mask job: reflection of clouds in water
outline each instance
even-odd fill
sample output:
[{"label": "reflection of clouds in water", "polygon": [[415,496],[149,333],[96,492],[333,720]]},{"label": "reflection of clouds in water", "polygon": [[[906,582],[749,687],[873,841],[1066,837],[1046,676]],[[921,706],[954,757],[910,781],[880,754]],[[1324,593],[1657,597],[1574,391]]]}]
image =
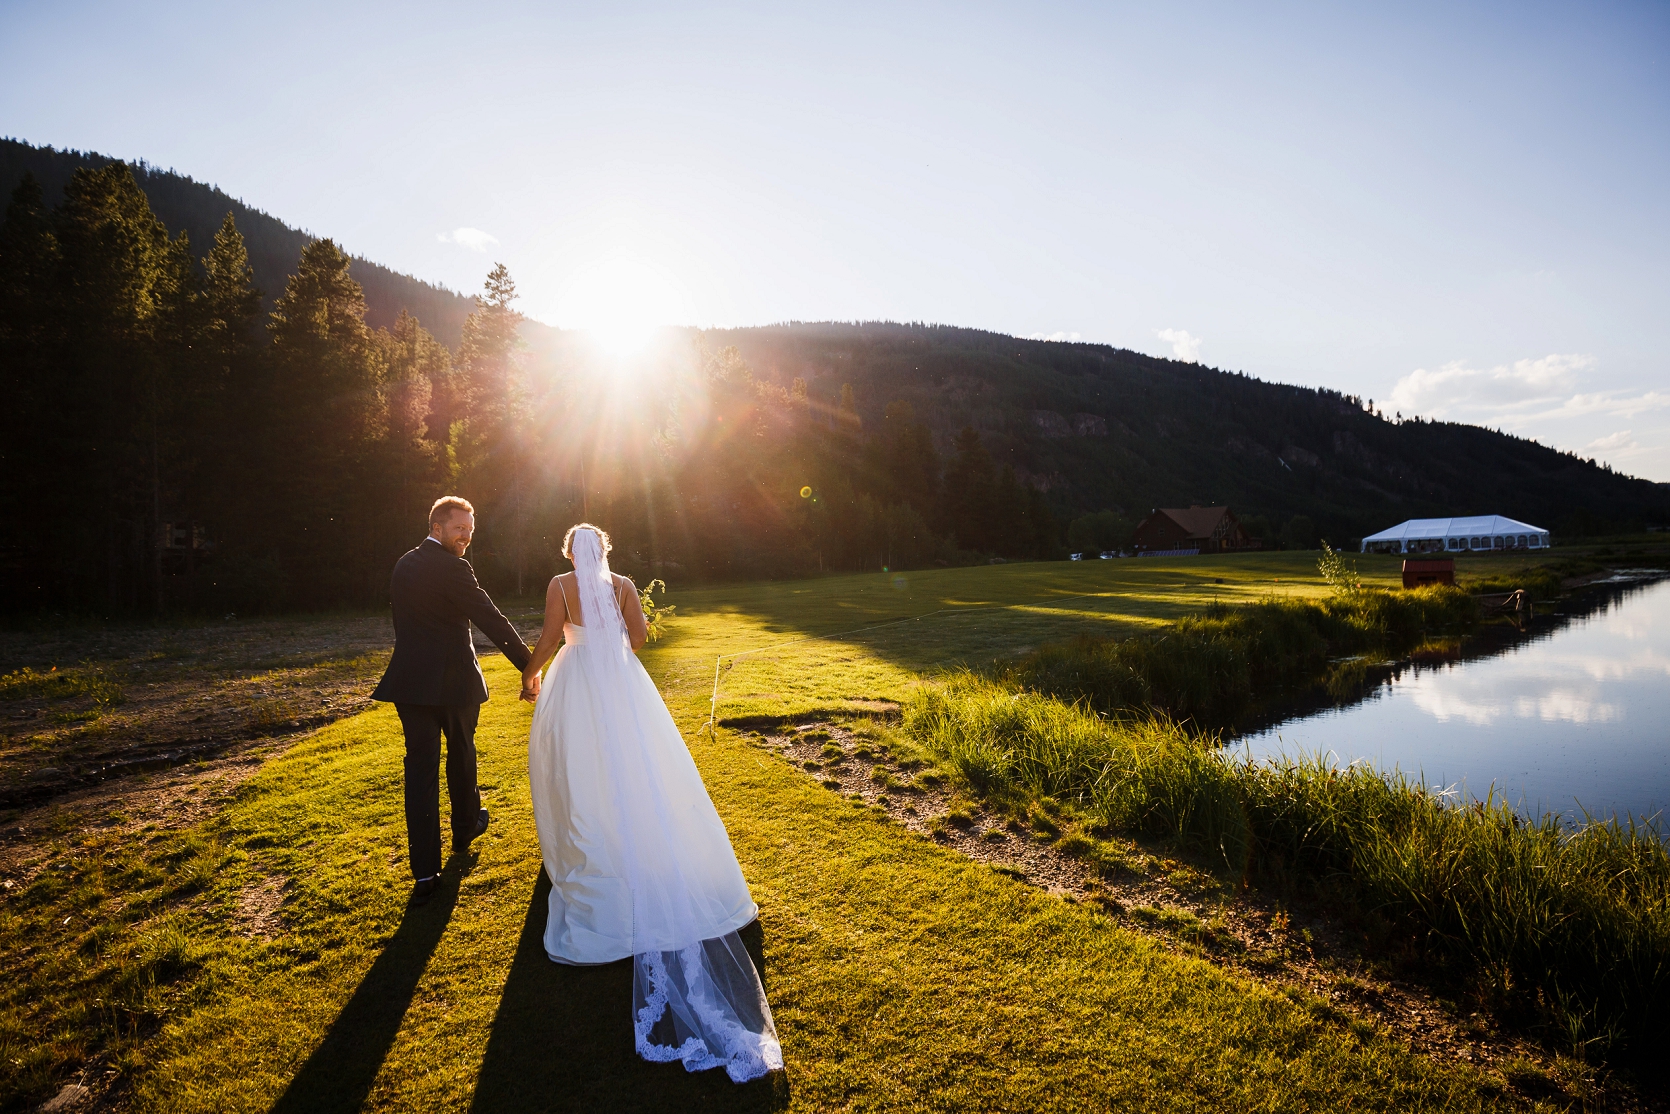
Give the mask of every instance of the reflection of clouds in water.
[{"label": "reflection of clouds in water", "polygon": [[1501,656],[1441,670],[1418,669],[1392,682],[1391,688],[1408,697],[1420,711],[1440,722],[1458,721],[1477,726],[1491,726],[1506,720],[1538,720],[1550,723],[1594,724],[1622,722],[1627,701],[1619,703],[1611,685],[1648,685],[1670,677],[1670,654],[1649,610],[1646,622],[1613,617],[1551,641],[1519,647]]},{"label": "reflection of clouds in water", "polygon": [[1535,718],[1547,722],[1595,723],[1611,723],[1622,719],[1622,711],[1617,705],[1596,700],[1574,692],[1556,690],[1535,698],[1521,697],[1515,701],[1515,712],[1519,718]]},{"label": "reflection of clouds in water", "polygon": [[1670,670],[1670,581],[1614,597],[1591,613],[1542,628],[1546,631],[1481,656],[1401,667],[1369,699],[1282,724],[1247,746],[1255,754],[1335,751],[1342,761],[1368,757],[1379,770],[1397,769],[1446,784],[1460,780],[1470,794],[1481,795],[1492,786],[1528,811],[1570,808],[1574,799],[1603,816],[1617,811],[1643,817],[1670,805]]},{"label": "reflection of clouds in water", "polygon": [[1626,681],[1638,678],[1649,679],[1659,676],[1670,677],[1670,656],[1646,646],[1630,656],[1616,656],[1617,646],[1607,647],[1611,657],[1598,652],[1580,653],[1541,653],[1529,659],[1528,664],[1536,667],[1536,672],[1524,671],[1526,678],[1561,678],[1584,674],[1595,681]]},{"label": "reflection of clouds in water", "polygon": [[1595,688],[1558,683],[1559,679],[1551,675],[1517,678],[1522,684],[1514,686],[1533,690],[1514,695],[1501,692],[1502,684],[1494,685],[1466,675],[1454,675],[1444,679],[1448,683],[1426,683],[1425,677],[1407,685],[1407,693],[1417,708],[1440,722],[1459,720],[1475,726],[1491,726],[1504,718],[1585,724],[1616,722],[1623,718],[1622,708],[1602,698]]},{"label": "reflection of clouds in water", "polygon": [[1503,713],[1504,705],[1499,701],[1478,700],[1461,693],[1445,692],[1437,686],[1424,686],[1417,683],[1411,687],[1410,695],[1416,707],[1442,722],[1447,722],[1452,719],[1460,719],[1475,725],[1486,726],[1493,724]]}]

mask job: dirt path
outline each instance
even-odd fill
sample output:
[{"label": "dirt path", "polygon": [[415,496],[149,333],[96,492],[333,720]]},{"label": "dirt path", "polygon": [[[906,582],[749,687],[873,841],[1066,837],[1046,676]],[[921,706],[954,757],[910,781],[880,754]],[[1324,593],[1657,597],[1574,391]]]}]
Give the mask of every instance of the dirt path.
[{"label": "dirt path", "polygon": [[1485,1015],[1447,1005],[1428,988],[1389,976],[1384,964],[1372,962],[1360,946],[1360,936],[1317,910],[1290,908],[1255,890],[1229,886],[1196,866],[1118,838],[1102,841],[1097,862],[1086,857],[1087,845],[1066,836],[1048,813],[1034,808],[1025,819],[1002,817],[955,793],[946,782],[914,762],[900,762],[865,724],[813,720],[741,732],[836,793],[881,811],[922,838],[935,840],[978,862],[1071,901],[1092,902],[1127,925],[1282,990],[1319,1013],[1347,1024],[1383,1027],[1426,1056],[1484,1067],[1502,1081],[1503,1088],[1529,1101],[1574,1102],[1589,1110],[1660,1111],[1670,1108],[1490,1024]]},{"label": "dirt path", "polygon": [[[392,651],[392,626],[387,616],[329,616],[160,627],[102,626],[0,631],[0,875],[13,884],[31,876],[35,848],[52,832],[95,828],[184,827],[206,818],[246,778],[295,739],[371,706],[370,694]],[[539,614],[516,612],[510,616],[529,641],[537,639]]]}]

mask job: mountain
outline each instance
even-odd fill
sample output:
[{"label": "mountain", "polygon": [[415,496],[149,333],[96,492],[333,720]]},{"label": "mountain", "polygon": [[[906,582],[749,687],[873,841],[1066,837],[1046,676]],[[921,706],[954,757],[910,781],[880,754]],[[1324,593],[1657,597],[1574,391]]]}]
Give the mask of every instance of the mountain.
[{"label": "mountain", "polygon": [[[141,162],[131,166],[154,211],[173,233],[185,231],[196,255],[206,252],[227,213],[232,212],[247,246],[257,285],[269,310],[295,270],[303,247],[317,238],[211,186],[172,171],[163,171]],[[433,335],[452,348],[459,343],[463,322],[476,305],[472,298],[397,272],[360,257],[352,257],[351,275],[363,287],[368,303],[367,323],[375,328],[392,326],[403,307],[419,318]],[[42,184],[47,206],[55,206],[76,169],[101,167],[115,160],[107,155],[35,146],[10,138],[0,140],[0,202],[9,197],[27,172]]]},{"label": "mountain", "polygon": [[880,430],[888,403],[904,400],[931,429],[941,458],[948,457],[953,436],[966,425],[978,429],[997,465],[1012,464],[1022,481],[1044,492],[1060,518],[1108,508],[1135,519],[1157,506],[1229,503],[1240,513],[1278,519],[1308,515],[1328,538],[1344,542],[1412,517],[1502,513],[1569,536],[1670,521],[1670,485],[1621,475],[1595,462],[1510,434],[1461,423],[1389,419],[1368,411],[1361,400],[1331,390],[1292,386],[1102,345],[1026,340],[972,329],[892,323],[824,323],[713,331],[704,340],[713,348],[733,344],[758,376],[783,381],[805,378],[812,401],[834,411],[844,384],[851,384],[855,408],[865,430]]},{"label": "mountain", "polygon": [[[608,525],[626,568],[691,581],[1048,557],[1076,548],[1127,543],[1132,525],[1153,506],[1230,503],[1254,536],[1308,549],[1319,536],[1341,545],[1410,517],[1503,513],[1569,537],[1670,522],[1670,489],[1503,432],[1446,422],[1387,420],[1355,398],[1098,345],[1024,340],[972,329],[892,323],[796,323],[732,330],[669,330],[660,345],[622,364],[584,337],[520,319],[511,275],[496,267],[476,300],[391,272],[176,173],[9,141],[0,145],[0,187],[31,174],[40,187],[14,191],[0,229],[0,517],[27,517],[32,529],[0,541],[0,611],[149,613],[372,606],[386,599],[388,570],[437,494],[460,493],[479,508],[476,566],[485,583],[522,591],[556,567],[563,525],[585,517]],[[241,230],[215,234],[230,211]]]}]

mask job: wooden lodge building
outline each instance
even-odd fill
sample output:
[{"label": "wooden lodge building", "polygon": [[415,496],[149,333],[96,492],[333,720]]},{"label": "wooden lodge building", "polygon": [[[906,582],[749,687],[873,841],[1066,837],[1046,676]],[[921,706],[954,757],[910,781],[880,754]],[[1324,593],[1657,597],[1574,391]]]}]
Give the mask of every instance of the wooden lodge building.
[{"label": "wooden lodge building", "polygon": [[1228,506],[1205,507],[1192,505],[1187,508],[1156,508],[1137,525],[1135,546],[1138,556],[1179,556],[1228,552],[1261,548],[1260,542],[1247,536],[1239,521]]}]

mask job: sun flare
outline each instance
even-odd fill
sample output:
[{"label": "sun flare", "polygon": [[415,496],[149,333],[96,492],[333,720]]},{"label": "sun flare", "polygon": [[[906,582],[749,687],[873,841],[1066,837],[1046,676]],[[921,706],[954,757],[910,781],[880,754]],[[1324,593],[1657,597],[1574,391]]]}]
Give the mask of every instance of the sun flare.
[{"label": "sun flare", "polygon": [[565,327],[579,329],[589,334],[601,349],[615,355],[631,355],[645,348],[660,327],[685,321],[688,317],[684,292],[676,280],[663,269],[636,259],[616,258],[581,267],[565,282],[559,295],[559,322]]}]

